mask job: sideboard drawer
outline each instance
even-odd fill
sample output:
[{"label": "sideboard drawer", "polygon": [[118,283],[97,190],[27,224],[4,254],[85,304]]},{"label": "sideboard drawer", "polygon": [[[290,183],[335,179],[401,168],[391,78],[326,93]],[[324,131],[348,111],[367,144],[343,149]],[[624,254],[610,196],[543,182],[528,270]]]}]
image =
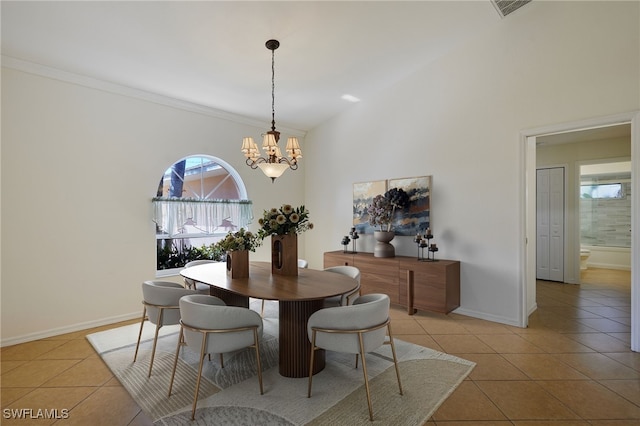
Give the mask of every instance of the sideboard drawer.
[{"label": "sideboard drawer", "polygon": [[416,257],[398,256],[391,258],[375,258],[372,253],[346,253],[342,251],[324,252],[324,267],[343,265],[356,266],[361,272],[361,294],[382,293],[389,295],[391,303],[397,304],[407,307],[408,314],[412,314],[418,309],[447,313],[458,307],[460,303],[460,262],[451,260],[440,260],[428,262],[418,261]]},{"label": "sideboard drawer", "polygon": [[396,258],[376,258],[368,254],[366,255],[354,255],[354,265],[360,270],[361,276],[361,294],[382,293],[387,294],[390,298],[391,303],[400,304],[398,288],[398,277],[397,273],[398,263]]},{"label": "sideboard drawer", "polygon": [[337,266],[353,266],[353,254],[349,253],[339,252],[325,252],[324,255],[324,268],[332,267]]}]

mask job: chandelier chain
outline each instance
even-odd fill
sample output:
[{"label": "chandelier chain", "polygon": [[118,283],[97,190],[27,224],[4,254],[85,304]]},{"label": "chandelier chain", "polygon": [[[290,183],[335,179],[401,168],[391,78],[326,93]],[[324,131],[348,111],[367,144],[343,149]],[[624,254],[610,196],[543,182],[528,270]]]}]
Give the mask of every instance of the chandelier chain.
[{"label": "chandelier chain", "polygon": [[274,58],[275,54],[275,50],[272,50],[272,131],[275,131],[275,62]]}]

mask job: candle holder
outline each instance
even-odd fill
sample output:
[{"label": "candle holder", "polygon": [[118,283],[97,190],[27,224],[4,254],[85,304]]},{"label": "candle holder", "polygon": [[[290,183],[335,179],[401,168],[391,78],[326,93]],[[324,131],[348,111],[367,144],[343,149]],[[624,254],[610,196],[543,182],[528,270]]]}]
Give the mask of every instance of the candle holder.
[{"label": "candle holder", "polygon": [[[437,252],[439,250],[436,245],[437,244],[431,244],[428,249],[428,254],[427,261],[430,261],[434,262],[438,260],[435,259],[435,252]],[[430,252],[430,257],[429,255]]]},{"label": "candle holder", "polygon": [[[418,261],[436,261],[435,254],[438,250],[437,245],[429,242],[433,239],[433,235],[431,233],[430,228],[428,228],[424,236],[417,234],[413,241],[417,244],[418,252]],[[425,247],[427,250],[427,256],[425,259],[424,252]]]},{"label": "candle holder", "polygon": [[343,253],[348,253],[347,248],[348,245],[351,240],[350,240],[349,236],[344,236],[341,242],[341,243],[343,246]]},{"label": "candle holder", "polygon": [[[349,235],[345,235],[342,239],[341,243],[343,246],[343,253],[350,253],[355,254],[357,253],[356,248],[356,240],[360,238],[358,233],[355,228],[356,227],[352,227],[349,233]],[[348,251],[347,247],[350,242],[352,242],[352,251]]]},{"label": "candle holder", "polygon": [[355,254],[357,253],[356,246],[356,240],[359,239],[359,235],[355,227],[352,227],[350,232],[349,235],[351,236],[352,244],[352,253]]},{"label": "candle holder", "polygon": [[424,258],[424,248],[427,247],[427,243],[423,240],[422,236],[418,233],[414,238],[414,242],[417,244],[417,260],[421,262]]}]

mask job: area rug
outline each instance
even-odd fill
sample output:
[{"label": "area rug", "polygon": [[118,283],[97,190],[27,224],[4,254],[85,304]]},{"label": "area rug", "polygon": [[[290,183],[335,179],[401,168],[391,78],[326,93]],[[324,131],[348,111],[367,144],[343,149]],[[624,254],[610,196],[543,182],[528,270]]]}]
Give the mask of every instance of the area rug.
[{"label": "area rug", "polygon": [[[146,322],[137,361],[133,361],[139,326],[135,324],[92,334],[86,337],[97,352],[145,413],[157,425],[370,425],[361,365],[356,370],[354,355],[326,352],[326,367],[313,378],[312,397],[307,399],[308,378],[284,378],[278,373],[277,303],[267,308],[264,320],[264,335],[261,344],[261,359],[263,374],[264,394],[260,395],[254,351],[247,349],[224,355],[224,368],[220,368],[218,355],[205,362],[195,420],[190,419],[197,374],[198,354],[187,348],[181,350],[172,394],[168,397],[168,390],[180,326],[166,326],[161,329],[151,377],[147,376],[155,326]],[[395,425],[422,425],[468,375],[475,366],[473,362],[396,339],[395,340],[404,395],[399,394],[390,346],[386,345],[366,356],[374,414],[374,424]]]}]

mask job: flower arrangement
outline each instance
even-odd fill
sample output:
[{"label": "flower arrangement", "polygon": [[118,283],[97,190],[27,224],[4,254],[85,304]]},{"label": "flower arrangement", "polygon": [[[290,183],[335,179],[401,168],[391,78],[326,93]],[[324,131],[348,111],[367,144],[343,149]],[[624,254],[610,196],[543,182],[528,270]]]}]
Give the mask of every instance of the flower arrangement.
[{"label": "flower arrangement", "polygon": [[367,207],[367,212],[369,216],[369,223],[373,226],[380,226],[381,231],[391,232],[392,224],[396,209],[406,207],[409,203],[409,196],[402,188],[391,188],[383,195],[381,194],[374,197],[371,204]]},{"label": "flower arrangement", "polygon": [[224,252],[245,250],[254,251],[256,248],[261,245],[262,239],[257,235],[242,228],[240,230],[234,233],[230,231],[225,238],[215,244]]},{"label": "flower arrangement", "polygon": [[273,208],[264,211],[263,216],[258,222],[261,228],[258,232],[259,239],[263,239],[273,235],[298,234],[308,230],[313,229],[313,224],[309,220],[309,212],[303,205],[294,209],[291,205],[285,204],[279,208]]}]

